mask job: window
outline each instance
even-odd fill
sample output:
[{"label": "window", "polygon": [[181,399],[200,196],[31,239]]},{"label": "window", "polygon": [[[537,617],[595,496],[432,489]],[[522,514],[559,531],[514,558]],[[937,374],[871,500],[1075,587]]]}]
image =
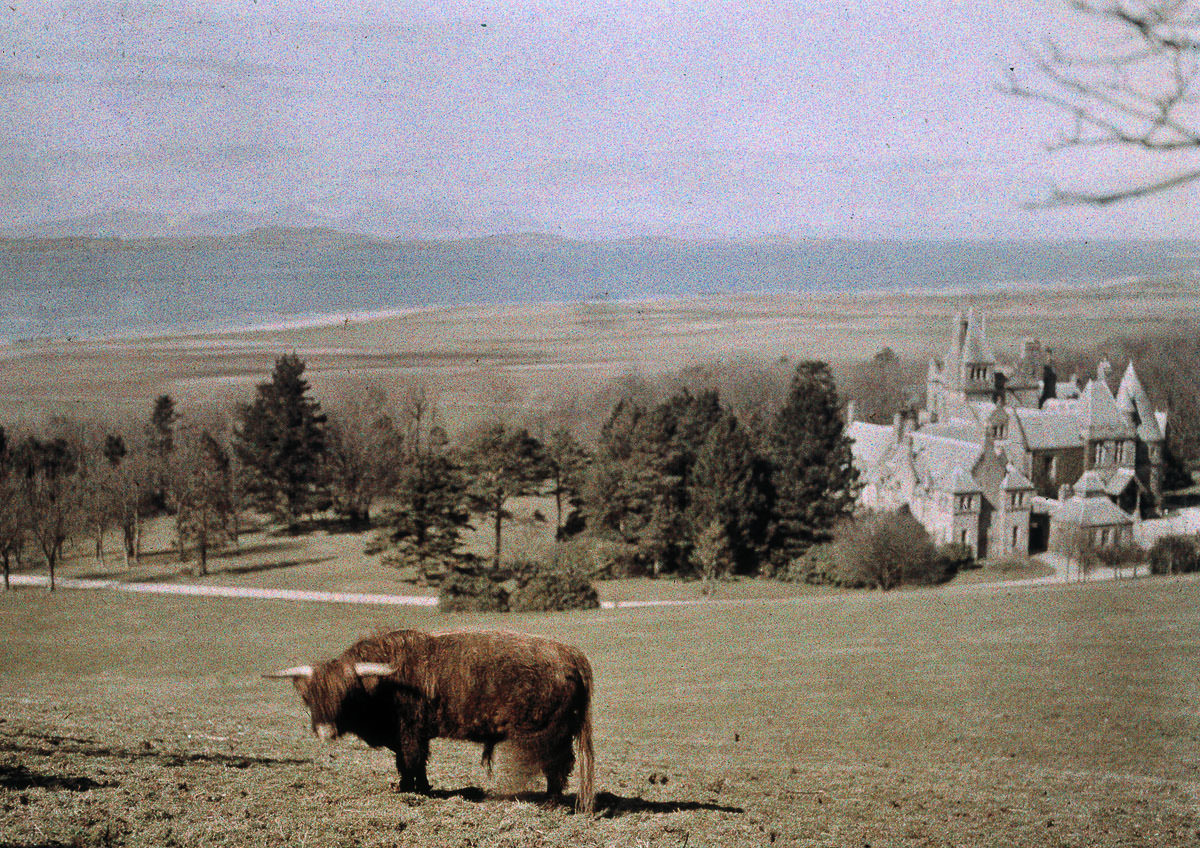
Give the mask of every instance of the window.
[{"label": "window", "polygon": [[960,544],[964,545],[968,545],[968,530],[962,530],[960,534]]},{"label": "window", "polygon": [[1012,529],[1012,533],[1011,546],[1014,550],[1018,548],[1019,544],[1020,532],[1020,528],[1015,525]]},{"label": "window", "polygon": [[959,511],[970,511],[973,507],[973,499],[971,495],[960,495],[958,498],[958,507]]},{"label": "window", "polygon": [[1024,501],[1024,493],[1019,491],[1010,493],[1010,507],[1014,508],[1018,508],[1022,506]]}]

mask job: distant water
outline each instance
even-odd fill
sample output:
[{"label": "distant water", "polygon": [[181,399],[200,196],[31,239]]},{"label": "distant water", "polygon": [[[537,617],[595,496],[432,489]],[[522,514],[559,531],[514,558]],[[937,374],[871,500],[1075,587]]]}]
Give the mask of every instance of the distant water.
[{"label": "distant water", "polygon": [[826,241],[791,244],[684,243],[652,240],[594,243],[516,237],[463,242],[432,243],[260,244],[239,240],[202,242],[60,243],[7,242],[0,244],[0,339],[120,335],[186,329],[220,329],[330,315],[442,304],[631,299],[733,292],[848,292],[879,289],[966,290],[1015,284],[1086,283],[1191,271],[1200,267],[1200,242],[866,242]]}]

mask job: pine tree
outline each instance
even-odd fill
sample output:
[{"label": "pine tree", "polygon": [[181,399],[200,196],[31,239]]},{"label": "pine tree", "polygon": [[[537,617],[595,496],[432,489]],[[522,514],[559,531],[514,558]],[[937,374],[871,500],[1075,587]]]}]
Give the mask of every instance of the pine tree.
[{"label": "pine tree", "polygon": [[493,567],[499,567],[501,559],[501,540],[503,521],[511,516],[507,509],[507,503],[513,497],[530,494],[546,479],[550,471],[545,451],[540,441],[523,428],[511,428],[501,423],[494,423],[480,428],[468,437],[461,453],[461,462],[468,479],[468,496],[474,510],[484,513],[492,523],[494,534]]},{"label": "pine tree", "polygon": [[[578,531],[582,523],[583,492],[589,461],[588,453],[567,428],[558,428],[550,433],[545,442],[545,447],[549,476],[555,501],[556,517],[556,539],[560,540]],[[567,508],[564,519],[564,501]]]},{"label": "pine tree", "polygon": [[788,397],[771,422],[769,441],[776,497],[774,547],[781,562],[788,562],[814,543],[827,540],[836,523],[851,513],[856,497],[857,472],[852,463],[850,441],[846,435],[836,386],[827,364],[819,361],[806,361],[799,364],[793,376]]},{"label": "pine tree", "polygon": [[705,540],[707,561],[719,562],[721,566],[742,574],[755,572],[764,556],[773,502],[773,490],[769,464],[756,451],[750,436],[731,412],[726,411],[708,433],[696,456],[689,483],[689,523],[693,537]]},{"label": "pine tree", "polygon": [[440,428],[432,427],[421,439],[419,452],[409,452],[392,495],[392,506],[382,517],[382,540],[392,548],[385,555],[385,562],[401,567],[414,566],[430,575],[443,573],[464,557],[459,549],[462,531],[470,529],[470,513],[466,504],[466,484],[459,470],[445,453],[445,437]]},{"label": "pine tree", "polygon": [[585,498],[590,523],[597,532],[636,545],[651,574],[688,570],[693,536],[687,513],[690,498],[689,479],[698,454],[710,430],[725,414],[715,391],[696,395],[683,391],[648,411],[639,405],[625,400],[618,403],[602,431]]},{"label": "pine tree", "polygon": [[277,358],[271,382],[258,385],[255,400],[238,408],[239,425],[235,431],[235,449],[245,473],[245,489],[248,499],[262,510],[284,521],[294,530],[302,516],[327,505],[328,497],[322,484],[322,461],[326,446],[325,433],[326,419],[317,402],[307,396],[309,385],[302,377],[306,364],[294,354]]},{"label": "pine tree", "polygon": [[169,395],[164,394],[156,398],[150,420],[146,426],[146,454],[149,461],[146,498],[151,511],[160,512],[167,510],[167,488],[171,471],[170,467],[175,443],[175,428],[180,418],[173,400]]}]

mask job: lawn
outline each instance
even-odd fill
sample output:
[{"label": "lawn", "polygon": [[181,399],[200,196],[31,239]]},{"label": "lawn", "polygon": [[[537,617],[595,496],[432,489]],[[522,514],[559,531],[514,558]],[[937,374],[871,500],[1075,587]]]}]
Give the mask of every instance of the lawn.
[{"label": "lawn", "polygon": [[[1157,579],[994,591],[925,590],[893,594],[861,592],[702,607],[642,608],[531,616],[453,616],[422,609],[130,596],[120,593],[19,591],[0,597],[0,844],[18,846],[288,846],[985,845],[1194,845],[1200,838],[1200,581]],[[514,628],[558,637],[583,647],[595,665],[599,808],[595,820],[543,805],[539,797],[503,801],[482,793],[489,784],[473,745],[436,744],[429,773],[438,793],[429,798],[395,793],[390,756],[352,740],[318,744],[289,685],[258,678],[263,671],[333,655],[363,633],[392,626]]]}]

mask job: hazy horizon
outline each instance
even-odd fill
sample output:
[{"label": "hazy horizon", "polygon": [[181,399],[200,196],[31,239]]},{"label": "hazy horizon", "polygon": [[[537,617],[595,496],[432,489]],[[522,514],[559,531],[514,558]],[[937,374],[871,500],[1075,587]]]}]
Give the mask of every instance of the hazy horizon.
[{"label": "hazy horizon", "polygon": [[774,239],[1007,240],[1190,238],[1200,233],[1200,191],[1194,186],[1108,208],[1028,209],[1049,187],[1091,178],[1118,182],[1162,167],[1129,151],[1048,154],[1044,147],[1062,127],[1052,116],[996,90],[1005,74],[1030,72],[1029,46],[1045,37],[1090,37],[1058,0],[1003,0],[978,6],[946,0],[909,4],[872,0],[841,9],[817,3],[416,3],[179,2],[165,6],[76,0],[9,5],[0,16],[0,86],[6,105],[0,116],[0,235],[225,236],[259,227],[324,227],[390,238],[451,239],[530,231],[590,241],[645,237],[758,241]]}]

